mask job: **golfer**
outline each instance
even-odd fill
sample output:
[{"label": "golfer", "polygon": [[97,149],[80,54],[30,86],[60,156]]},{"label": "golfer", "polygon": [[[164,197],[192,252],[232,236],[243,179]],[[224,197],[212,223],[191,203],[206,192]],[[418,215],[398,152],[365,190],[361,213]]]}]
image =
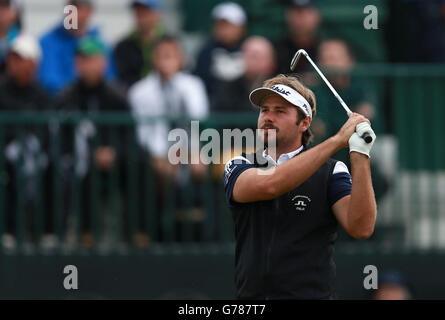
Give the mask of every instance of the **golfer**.
[{"label": "golfer", "polygon": [[[334,299],[335,264],[332,257],[339,223],[353,238],[362,239],[370,237],[373,232],[376,218],[376,205],[370,171],[370,152],[376,137],[367,118],[355,113],[346,122],[338,133],[313,148],[307,148],[311,138],[310,124],[316,113],[316,100],[314,94],[294,77],[280,75],[265,81],[264,87],[254,90],[250,95],[251,102],[259,107],[258,128],[264,130],[265,150],[259,150],[253,155],[244,155],[233,158],[225,165],[224,180],[226,197],[234,222],[236,243],[235,266],[235,280],[238,299]],[[348,146],[350,152],[351,174],[344,163],[329,158],[336,152]],[[276,157],[272,157],[266,142],[272,133],[276,139]],[[368,144],[361,137],[365,131],[369,131],[374,141]]]}]

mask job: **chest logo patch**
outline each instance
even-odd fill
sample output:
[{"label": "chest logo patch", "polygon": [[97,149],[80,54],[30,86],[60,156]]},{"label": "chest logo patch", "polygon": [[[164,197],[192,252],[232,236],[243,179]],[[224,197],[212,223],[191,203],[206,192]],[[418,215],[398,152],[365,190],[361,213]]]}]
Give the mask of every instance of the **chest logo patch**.
[{"label": "chest logo patch", "polygon": [[306,211],[309,206],[311,202],[311,200],[309,197],[301,195],[295,195],[291,200],[291,201],[294,206],[297,213],[302,213]]}]

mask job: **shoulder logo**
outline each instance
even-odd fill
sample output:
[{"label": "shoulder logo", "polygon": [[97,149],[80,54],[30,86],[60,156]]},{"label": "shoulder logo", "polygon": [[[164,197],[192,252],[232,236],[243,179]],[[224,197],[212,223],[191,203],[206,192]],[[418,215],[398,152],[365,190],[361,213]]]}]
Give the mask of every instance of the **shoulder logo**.
[{"label": "shoulder logo", "polygon": [[229,178],[232,173],[237,166],[238,165],[234,165],[234,160],[232,160],[228,162],[225,167],[225,174],[226,178]]},{"label": "shoulder logo", "polygon": [[225,171],[226,174],[229,175],[230,175],[237,166],[233,164],[235,163],[234,162],[232,159],[230,162],[226,164]]},{"label": "shoulder logo", "polygon": [[295,195],[291,200],[291,201],[294,206],[297,213],[301,213],[305,212],[308,208],[310,206],[311,200],[309,197],[301,195]]}]

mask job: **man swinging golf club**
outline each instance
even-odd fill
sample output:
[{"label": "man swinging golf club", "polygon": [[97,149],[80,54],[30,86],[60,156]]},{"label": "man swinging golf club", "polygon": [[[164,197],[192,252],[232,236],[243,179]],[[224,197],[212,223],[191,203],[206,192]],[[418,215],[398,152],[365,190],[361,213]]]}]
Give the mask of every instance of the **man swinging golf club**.
[{"label": "man swinging golf club", "polygon": [[[250,96],[251,103],[259,107],[258,128],[264,130],[264,142],[273,134],[276,139],[276,149],[274,153],[267,147],[253,154],[235,157],[226,164],[224,175],[225,195],[234,220],[236,245],[235,262],[236,266],[235,279],[238,299],[334,299],[335,266],[332,255],[337,234],[338,223],[353,237],[359,239],[370,237],[373,232],[376,218],[376,205],[370,171],[370,152],[376,137],[367,119],[353,112],[337,134],[312,148],[307,148],[312,135],[309,128],[316,111],[316,100],[314,94],[294,77],[280,75],[266,81],[263,87],[253,91]],[[343,163],[329,158],[338,151],[350,146],[351,174]],[[365,142],[365,133],[372,138]]]}]

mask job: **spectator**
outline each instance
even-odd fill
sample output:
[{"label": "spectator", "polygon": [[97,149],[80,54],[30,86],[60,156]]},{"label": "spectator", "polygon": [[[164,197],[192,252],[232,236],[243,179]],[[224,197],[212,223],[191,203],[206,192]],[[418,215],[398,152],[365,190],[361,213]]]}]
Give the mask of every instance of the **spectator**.
[{"label": "spectator", "polygon": [[161,23],[161,15],[160,11],[161,5],[160,0],[133,0],[131,5],[136,23],[136,28],[126,37],[118,43],[115,49],[115,56],[118,79],[128,88],[129,87],[152,71],[153,67],[153,60],[154,42],[165,32]]},{"label": "spectator", "polygon": [[212,16],[214,21],[213,26],[212,38],[207,41],[199,54],[195,71],[194,73],[200,77],[205,83],[207,91],[210,96],[216,92],[217,88],[221,81],[231,81],[242,75],[243,71],[243,65],[241,47],[247,21],[246,15],[242,7],[232,2],[225,2],[218,5],[213,9]]},{"label": "spectator", "polygon": [[265,38],[258,36],[252,36],[245,40],[242,47],[242,54],[244,65],[244,72],[242,76],[232,81],[226,81],[222,82],[220,87],[212,99],[212,111],[245,111],[243,112],[255,111],[250,102],[249,95],[252,90],[262,85],[263,81],[272,76],[275,72],[277,67],[274,49],[271,43]]},{"label": "spectator", "polygon": [[[203,82],[197,77],[181,71],[184,59],[182,50],[177,40],[173,37],[165,36],[158,41],[155,47],[154,60],[155,71],[136,83],[129,91],[129,98],[133,114],[136,119],[142,119],[148,117],[161,117],[172,116],[195,120],[204,119],[208,113],[208,100]],[[138,124],[137,131],[139,143],[150,155],[153,159],[153,165],[158,177],[158,207],[156,211],[160,213],[163,209],[161,204],[163,196],[162,191],[163,181],[168,178],[176,183],[177,208],[183,208],[179,182],[179,175],[184,168],[172,165],[167,161],[168,149],[168,133],[171,127],[166,119],[160,119],[151,124]],[[205,172],[203,165],[190,165],[190,169],[195,197],[192,209],[189,218],[197,222],[195,232],[197,238],[201,238],[201,224],[203,217],[201,206],[200,192],[201,182]],[[180,225],[177,225],[176,240],[181,240]],[[179,219],[183,217],[183,212],[177,211]],[[162,229],[160,229],[160,238],[162,238]]]},{"label": "spectator", "polygon": [[[28,126],[25,130],[23,126],[9,125],[5,127],[5,150],[0,151],[5,153],[6,177],[5,181],[6,197],[6,207],[1,209],[7,213],[6,234],[3,238],[3,244],[8,247],[15,246],[16,217],[18,208],[16,201],[18,198],[25,210],[28,224],[31,213],[36,210],[38,193],[37,176],[39,171],[45,169],[45,163],[46,155],[43,149],[45,142],[38,139],[34,127]],[[35,75],[41,55],[41,50],[37,41],[29,35],[20,34],[12,43],[6,58],[6,76],[0,81],[0,111],[13,111],[17,112],[30,111],[40,111],[49,106],[50,100],[41,88],[36,84]],[[46,217],[45,231],[49,231],[49,217],[47,213]],[[22,178],[19,183],[18,177]],[[19,138],[23,134],[23,139]]]},{"label": "spectator", "polygon": [[19,35],[20,29],[18,23],[18,8],[16,2],[13,0],[0,0],[0,77],[5,73],[6,63],[6,58],[8,51],[9,47],[14,39]]},{"label": "spectator", "polygon": [[[39,70],[39,77],[42,84],[50,93],[55,94],[74,81],[76,77],[76,72],[74,64],[77,45],[80,39],[85,36],[91,36],[100,38],[100,34],[98,28],[90,28],[90,19],[93,13],[93,5],[92,0],[70,0],[66,3],[77,7],[78,29],[65,29],[64,24],[61,23],[44,35],[41,40],[41,44],[43,53],[43,58]],[[111,55],[107,53],[107,61],[106,78],[109,79],[113,77],[113,69]]]},{"label": "spectator", "polygon": [[378,288],[375,292],[373,298],[375,300],[411,300],[411,293],[408,285],[406,280],[403,275],[395,271],[389,272],[383,272],[379,275]]},{"label": "spectator", "polygon": [[[119,130],[119,141],[114,145],[110,139],[110,132],[115,128],[105,127],[98,127],[86,119],[78,124],[73,133],[65,125],[62,133],[63,141],[75,141],[75,145],[64,143],[64,158],[72,160],[64,162],[73,164],[72,168],[63,168],[69,182],[70,171],[74,170],[76,177],[80,181],[82,202],[82,236],[81,243],[86,247],[91,247],[95,242],[91,227],[93,201],[91,197],[92,193],[91,184],[93,167],[99,170],[100,179],[108,179],[114,168],[120,170],[120,175],[123,179],[123,159],[125,152],[123,148],[123,133]],[[57,109],[64,113],[79,111],[93,115],[105,111],[128,111],[129,109],[126,99],[121,90],[105,80],[106,68],[106,50],[104,45],[99,39],[92,37],[84,37],[79,41],[76,52],[75,66],[78,76],[77,80],[63,91],[58,98],[56,104]],[[106,201],[110,200],[105,190],[99,189],[101,207],[100,212],[104,212]],[[71,185],[66,182],[65,187]],[[68,189],[67,194],[71,194]]]},{"label": "spectator", "polygon": [[[276,46],[278,64],[278,72],[281,73],[286,74],[290,72],[289,65],[295,53],[300,49],[305,49],[311,57],[315,57],[317,52],[318,42],[318,32],[321,20],[321,16],[319,11],[314,4],[312,0],[287,0],[286,15],[285,17],[288,29],[287,36],[279,41]],[[302,58],[294,72],[299,73],[306,71],[310,66],[308,62]]]}]

